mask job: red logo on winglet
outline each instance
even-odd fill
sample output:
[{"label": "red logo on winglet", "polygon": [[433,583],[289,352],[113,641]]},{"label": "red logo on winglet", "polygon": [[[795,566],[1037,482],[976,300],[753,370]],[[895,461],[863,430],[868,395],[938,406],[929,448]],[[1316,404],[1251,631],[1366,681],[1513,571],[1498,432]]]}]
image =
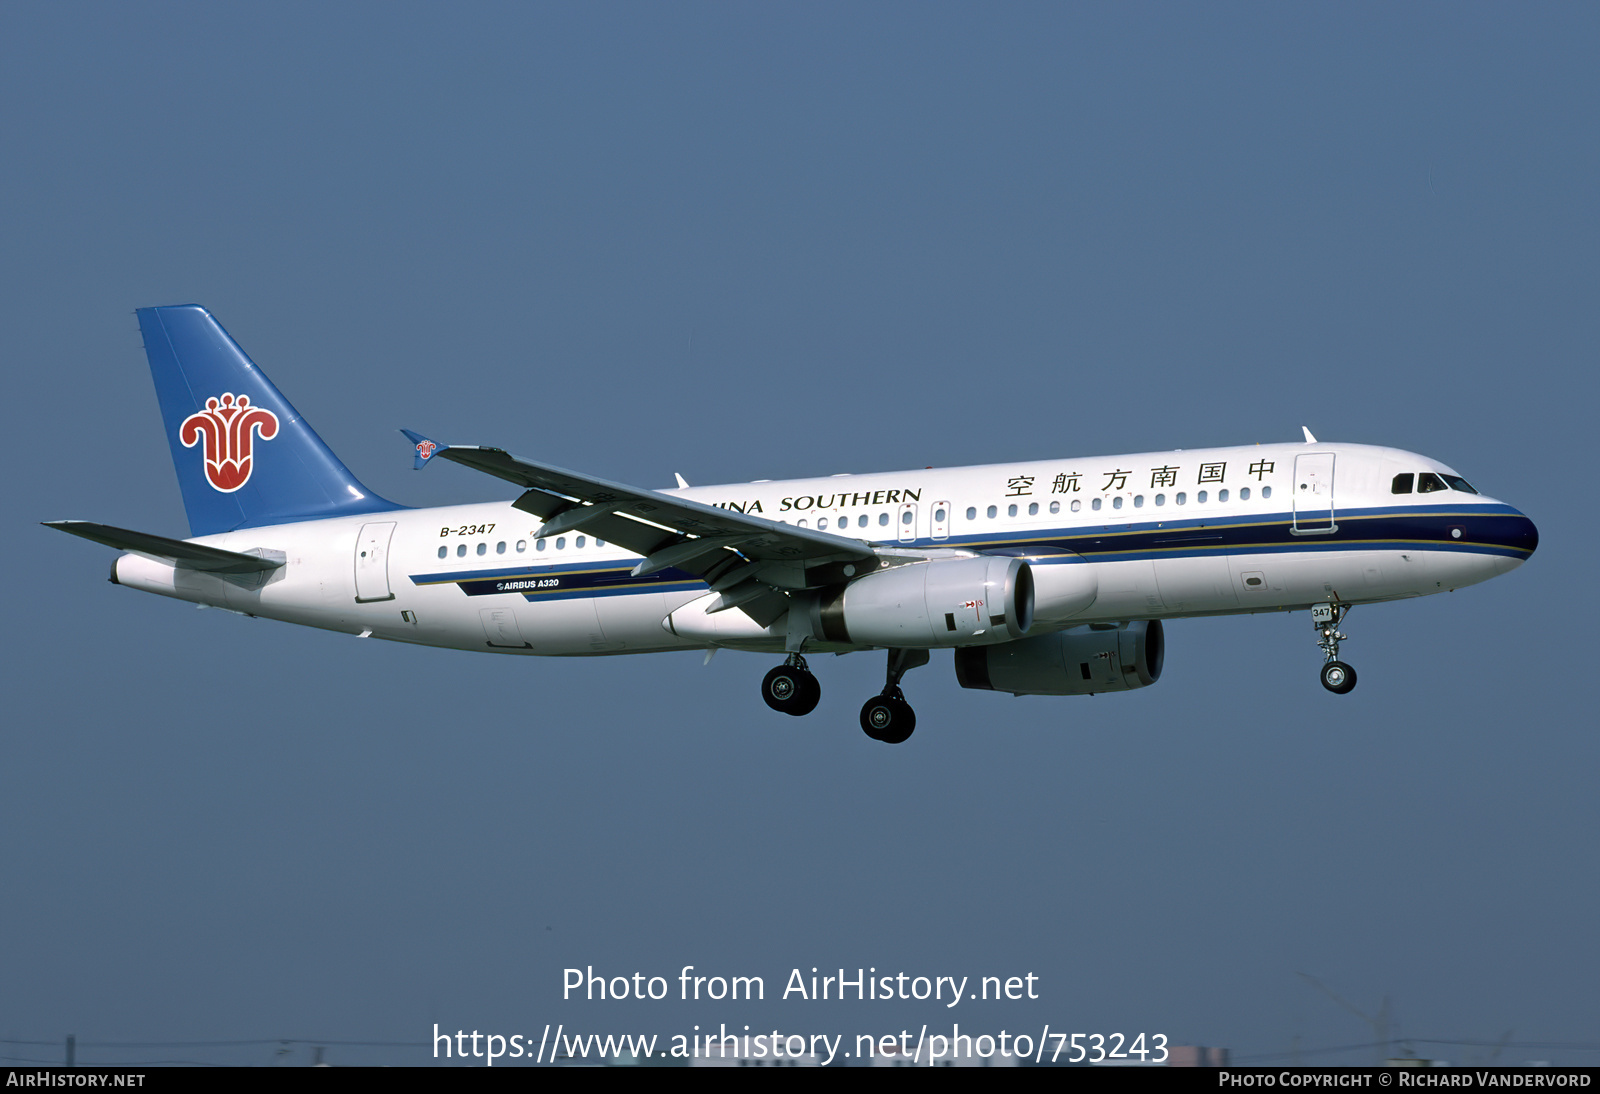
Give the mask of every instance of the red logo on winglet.
[{"label": "red logo on winglet", "polygon": [[439,447],[436,443],[429,440],[424,440],[415,446],[421,459],[425,461],[429,459]]},{"label": "red logo on winglet", "polygon": [[248,482],[253,470],[252,451],[254,436],[269,440],[278,434],[279,420],[275,414],[263,408],[251,406],[248,396],[225,393],[220,399],[213,397],[207,400],[205,409],[186,418],[180,425],[179,439],[186,448],[202,443],[206,477],[212,488],[225,493],[236,491]]}]

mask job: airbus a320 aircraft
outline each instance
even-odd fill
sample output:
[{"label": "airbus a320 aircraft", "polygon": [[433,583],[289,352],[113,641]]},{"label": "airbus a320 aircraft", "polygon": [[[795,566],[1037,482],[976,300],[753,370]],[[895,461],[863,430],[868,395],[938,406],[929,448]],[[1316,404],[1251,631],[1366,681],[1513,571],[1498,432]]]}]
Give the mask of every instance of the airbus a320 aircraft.
[{"label": "airbus a320 aircraft", "polygon": [[886,686],[862,707],[860,725],[871,739],[901,744],[916,724],[899,682],[935,649],[952,648],[960,686],[1023,695],[1077,695],[1128,690],[1154,684],[1163,670],[1163,618],[1310,609],[1323,659],[1321,684],[1334,694],[1352,690],[1357,674],[1340,659],[1341,620],[1352,606],[1458,589],[1516,569],[1538,546],[1536,526],[1518,510],[1483,495],[1438,461],[1394,448],[1306,442],[737,484],[656,491],[615,483],[485,447],[446,445],[407,430],[417,468],[446,459],[509,481],[521,492],[513,501],[416,510],[381,499],[356,479],[205,309],[190,304],[137,311],[193,536],[187,541],[72,520],[49,525],[124,551],[112,564],[112,583],[247,614],[370,637],[473,651],[564,656],[727,648],[787,656],[761,683],[767,705],[791,716],[812,712],[822,692],[805,654],[887,650]]}]

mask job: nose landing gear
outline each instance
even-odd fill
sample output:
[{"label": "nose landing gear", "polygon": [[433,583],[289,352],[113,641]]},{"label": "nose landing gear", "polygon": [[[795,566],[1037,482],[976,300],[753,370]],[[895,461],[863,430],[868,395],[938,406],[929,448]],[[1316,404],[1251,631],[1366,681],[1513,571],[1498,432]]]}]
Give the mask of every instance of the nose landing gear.
[{"label": "nose landing gear", "polygon": [[1316,604],[1311,609],[1313,623],[1318,632],[1318,645],[1325,655],[1325,662],[1320,674],[1321,683],[1329,691],[1336,694],[1349,693],[1357,684],[1357,675],[1353,667],[1339,660],[1339,644],[1348,637],[1338,630],[1338,624],[1350,610],[1349,605],[1334,604]]},{"label": "nose landing gear", "polygon": [[800,654],[792,652],[784,664],[769,671],[763,680],[762,695],[768,706],[777,711],[794,716],[803,716],[813,711],[820,701],[821,691],[820,684]]}]

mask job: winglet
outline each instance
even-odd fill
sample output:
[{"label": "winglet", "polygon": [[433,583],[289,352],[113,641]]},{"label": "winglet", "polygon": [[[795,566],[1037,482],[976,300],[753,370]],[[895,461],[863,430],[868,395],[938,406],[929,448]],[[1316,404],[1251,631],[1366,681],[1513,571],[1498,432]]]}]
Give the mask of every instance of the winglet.
[{"label": "winglet", "polygon": [[1315,444],[1319,443],[1310,431],[1308,427],[1302,426],[1306,444]]},{"label": "winglet", "polygon": [[414,470],[420,470],[436,455],[445,450],[450,446],[432,440],[418,433],[404,429],[399,430],[414,444]]}]

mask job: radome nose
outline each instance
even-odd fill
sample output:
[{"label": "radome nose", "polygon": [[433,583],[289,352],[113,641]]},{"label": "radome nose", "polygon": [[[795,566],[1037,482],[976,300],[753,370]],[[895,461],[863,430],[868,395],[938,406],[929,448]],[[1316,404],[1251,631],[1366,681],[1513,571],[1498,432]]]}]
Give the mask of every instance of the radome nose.
[{"label": "radome nose", "polygon": [[1506,545],[1525,551],[1530,556],[1537,548],[1539,541],[1538,531],[1532,520],[1519,511],[1511,522],[1506,539]]}]

